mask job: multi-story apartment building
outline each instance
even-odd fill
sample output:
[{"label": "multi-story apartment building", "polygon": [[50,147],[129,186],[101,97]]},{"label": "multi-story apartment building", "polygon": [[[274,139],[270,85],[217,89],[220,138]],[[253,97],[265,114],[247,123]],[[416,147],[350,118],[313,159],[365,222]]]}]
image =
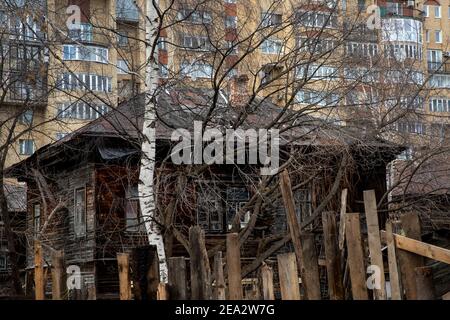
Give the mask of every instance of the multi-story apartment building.
[{"label": "multi-story apartment building", "polygon": [[[163,20],[158,42],[158,55],[162,89],[176,86],[230,89],[232,76],[244,77],[249,92],[268,97],[281,106],[288,106],[349,125],[369,116],[377,123],[385,121],[386,127],[413,137],[414,143],[418,141],[417,137],[445,131],[450,110],[450,64],[449,59],[450,5],[448,0],[436,1],[300,0],[285,1],[221,0],[195,1],[159,1]],[[9,165],[25,157],[39,147],[57,139],[113,108],[118,102],[144,90],[145,52],[145,1],[117,0],[93,0],[49,1],[15,1],[15,8],[11,12],[27,23],[13,23],[5,9],[2,15],[7,22],[1,46],[8,47],[8,70],[18,69],[20,79],[9,90],[4,104],[14,111],[14,105],[30,105],[32,110],[22,110],[17,131],[32,121],[43,125],[15,141],[8,160]],[[397,120],[387,111],[381,115],[379,109],[388,110],[393,104],[407,106],[414,115]],[[81,10],[81,25],[74,29],[68,29],[67,22],[73,12],[73,4]],[[368,22],[379,11],[380,24],[371,28]],[[37,77],[24,77],[23,72]],[[34,12],[25,8],[38,8]],[[13,36],[14,31],[23,36]],[[369,6],[373,13],[366,13]]]}]

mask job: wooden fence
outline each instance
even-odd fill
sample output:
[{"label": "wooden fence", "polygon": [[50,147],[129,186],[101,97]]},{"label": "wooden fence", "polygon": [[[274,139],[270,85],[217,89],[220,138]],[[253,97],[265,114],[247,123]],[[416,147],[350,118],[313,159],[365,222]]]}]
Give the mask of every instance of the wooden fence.
[{"label": "wooden fence", "polygon": [[[326,268],[326,296],[333,300],[353,299],[357,300],[416,299],[450,299],[450,293],[436,298],[433,286],[431,269],[425,266],[423,257],[450,264],[450,250],[442,248],[420,241],[420,223],[418,215],[413,213],[402,216],[399,221],[388,221],[384,230],[380,230],[375,194],[373,190],[363,191],[365,214],[346,212],[347,190],[342,192],[340,213],[326,212],[322,213],[324,260],[318,257],[314,235],[303,231],[297,221],[290,180],[286,171],[280,175],[280,187],[287,213],[288,226],[293,246],[293,252],[279,254],[273,259],[262,262],[253,279],[242,279],[242,272],[239,237],[237,233],[228,233],[226,239],[226,253],[217,252],[210,261],[205,246],[205,234],[199,226],[190,227],[189,234],[190,257],[168,257],[169,280],[167,284],[148,285],[148,297],[163,300],[170,299],[179,300],[190,299],[271,300],[278,298],[285,300],[316,300],[324,297],[319,275],[319,265]],[[126,300],[138,298],[131,288],[130,255],[126,253],[118,253],[117,257],[120,287],[120,299]],[[52,273],[53,299],[61,299],[63,295],[64,273],[63,252],[56,252],[52,260]],[[38,240],[35,246],[35,299],[44,299],[45,275],[42,260],[42,248]],[[151,269],[147,273],[153,280],[158,279],[157,256],[155,250]],[[362,221],[366,222],[367,235],[361,232]],[[140,285],[134,281],[134,291]],[[383,255],[383,249],[387,254]]]}]

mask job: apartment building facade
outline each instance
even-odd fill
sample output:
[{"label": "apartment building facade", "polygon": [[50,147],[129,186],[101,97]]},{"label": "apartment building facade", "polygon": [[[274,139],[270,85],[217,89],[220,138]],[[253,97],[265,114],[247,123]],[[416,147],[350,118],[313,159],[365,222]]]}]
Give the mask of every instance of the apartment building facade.
[{"label": "apartment building facade", "polygon": [[[368,106],[372,118],[378,107],[388,108],[394,104],[413,109],[412,116],[394,122],[386,128],[413,138],[414,142],[429,143],[431,133],[441,139],[448,127],[446,118],[450,111],[450,5],[449,0],[434,1],[300,0],[285,1],[221,0],[197,1],[159,1],[163,18],[157,48],[161,89],[175,86],[210,87],[219,88],[225,92],[233,89],[233,77],[238,76],[246,79],[246,90],[269,98],[275,103],[301,110],[306,108],[310,114],[326,117],[339,124],[347,125],[367,116],[362,106]],[[32,123],[43,124],[14,141],[7,163],[11,164],[25,158],[41,146],[58,139],[105,113],[122,101],[144,90],[145,52],[145,1],[116,0],[16,1],[13,10],[26,24],[12,23],[7,10],[3,10],[5,25],[2,45],[8,47],[7,62],[22,71],[21,78],[8,93],[3,114],[10,115],[20,109],[19,133]],[[81,25],[71,30],[67,24],[77,7],[80,11]],[[379,25],[370,26],[368,21],[378,13]],[[42,79],[28,79],[23,73],[40,75]],[[382,85],[373,85],[380,82],[379,77],[389,79]],[[30,15],[30,8],[41,13]],[[14,31],[25,36],[13,36]]]}]

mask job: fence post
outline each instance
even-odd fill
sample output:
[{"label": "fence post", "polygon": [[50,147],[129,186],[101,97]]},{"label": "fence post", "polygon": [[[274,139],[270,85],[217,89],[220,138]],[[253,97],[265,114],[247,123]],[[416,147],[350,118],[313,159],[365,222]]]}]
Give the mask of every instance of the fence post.
[{"label": "fence post", "polygon": [[346,239],[348,254],[348,260],[353,300],[368,300],[368,296],[366,284],[366,274],[360,227],[359,213],[348,213],[345,215],[346,233]]},{"label": "fence post", "polygon": [[343,285],[343,278],[341,270],[341,262],[338,245],[338,234],[335,216],[333,212],[325,212],[322,214],[322,218],[324,237],[324,241],[326,261],[327,276],[328,280],[329,295],[331,300],[343,300],[345,297]]},{"label": "fence post", "polygon": [[52,266],[51,270],[52,276],[52,300],[62,300],[63,298],[66,285],[65,281],[64,255],[63,251],[59,250],[52,253]]},{"label": "fence post", "polygon": [[242,286],[241,271],[240,247],[239,240],[239,235],[236,233],[228,233],[226,241],[227,249],[226,264],[227,266],[228,284],[229,300],[242,300],[243,298]]},{"label": "fence post", "polygon": [[158,285],[157,296],[157,300],[168,300],[167,289],[167,288],[166,284],[163,283],[159,283]]},{"label": "fence post", "polygon": [[186,263],[184,257],[172,257],[168,259],[168,265],[169,281],[168,286],[169,296],[171,300],[187,300],[187,292],[186,269]]},{"label": "fence post", "polygon": [[318,259],[315,242],[314,234],[310,233],[306,234],[301,234],[300,238],[302,249],[303,263],[301,275],[302,275],[302,282],[308,283],[306,295],[308,300],[321,300],[320,281],[319,272]]},{"label": "fence post", "polygon": [[35,266],[34,274],[35,290],[35,300],[44,300],[45,298],[45,286],[44,273],[43,258],[42,245],[40,241],[35,239],[34,244],[34,260]]},{"label": "fence post", "polygon": [[191,291],[191,300],[206,300],[211,299],[212,295],[211,288],[211,272],[207,253],[205,245],[204,234],[203,230],[198,226],[194,226],[189,229],[190,256]]},{"label": "fence post", "polygon": [[393,235],[393,229],[392,222],[388,221],[386,224],[386,238],[388,253],[388,259],[389,271],[391,290],[391,300],[401,300],[402,298],[401,290],[400,279],[397,262],[397,258],[396,249],[395,243]]},{"label": "fence post", "polygon": [[415,267],[416,280],[417,296],[417,300],[433,300],[436,298],[434,284],[433,285],[432,267]]},{"label": "fence post", "polygon": [[[398,250],[398,260],[402,279],[401,280],[405,294],[407,300],[417,300],[418,296],[417,289],[415,268],[420,267],[424,265],[424,261],[423,257],[402,250]],[[411,214],[406,214],[400,217],[402,232],[404,236],[421,241],[421,229],[419,217],[417,213],[409,213]]]},{"label": "fence post", "polygon": [[131,295],[130,276],[129,259],[129,255],[126,253],[119,253],[118,252],[117,257],[119,276],[120,298],[120,300],[131,300]]},{"label": "fence post", "polygon": [[261,268],[262,289],[263,293],[263,299],[266,300],[274,300],[275,298],[274,294],[273,279],[273,269],[266,264],[264,264]]},{"label": "fence post", "polygon": [[224,278],[223,265],[222,253],[223,252],[219,251],[215,254],[214,259],[214,276],[215,282],[214,295],[214,299],[219,300],[225,300],[226,298],[226,290]]},{"label": "fence post", "polygon": [[285,300],[300,300],[299,280],[297,268],[296,258],[294,253],[287,253],[285,254],[281,254],[277,256],[280,286],[282,299]]}]

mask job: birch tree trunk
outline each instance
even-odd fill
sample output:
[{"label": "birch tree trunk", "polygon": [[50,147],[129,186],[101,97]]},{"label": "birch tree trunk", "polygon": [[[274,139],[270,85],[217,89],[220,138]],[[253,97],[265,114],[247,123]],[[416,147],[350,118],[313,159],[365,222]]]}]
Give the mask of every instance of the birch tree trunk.
[{"label": "birch tree trunk", "polygon": [[139,197],[141,211],[150,245],[155,245],[158,253],[160,266],[160,282],[167,283],[168,268],[167,267],[164,243],[160,228],[155,221],[158,217],[156,215],[155,193],[154,186],[154,176],[156,161],[155,157],[156,141],[156,134],[155,130],[156,124],[156,108],[154,94],[158,86],[158,63],[157,50],[153,50],[154,44],[157,40],[158,28],[158,16],[155,8],[158,4],[159,0],[147,0],[145,21],[146,25],[146,75],[145,84],[146,88],[145,97],[145,109],[143,127],[143,134],[142,153],[139,182]]}]

